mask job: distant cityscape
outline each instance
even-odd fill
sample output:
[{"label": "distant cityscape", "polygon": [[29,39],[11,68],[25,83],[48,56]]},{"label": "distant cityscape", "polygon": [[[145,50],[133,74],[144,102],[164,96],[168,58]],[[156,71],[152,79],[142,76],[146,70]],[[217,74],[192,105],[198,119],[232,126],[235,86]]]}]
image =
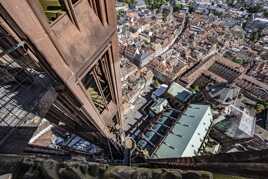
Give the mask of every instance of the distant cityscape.
[{"label": "distant cityscape", "polygon": [[138,149],[150,158],[163,158],[186,157],[243,151],[268,149],[268,110],[268,1],[227,1],[222,0],[212,1],[208,0],[188,1],[177,0],[169,1],[117,1],[116,5],[118,23],[117,28],[121,61],[121,77],[123,92],[123,112],[126,125],[126,134],[135,141]]}]

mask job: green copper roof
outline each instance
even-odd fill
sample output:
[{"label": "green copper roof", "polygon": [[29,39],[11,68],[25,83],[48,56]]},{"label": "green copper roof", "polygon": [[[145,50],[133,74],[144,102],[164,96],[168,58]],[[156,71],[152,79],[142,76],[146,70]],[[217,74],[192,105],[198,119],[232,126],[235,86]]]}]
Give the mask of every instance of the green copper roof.
[{"label": "green copper roof", "polygon": [[[179,118],[177,122],[172,130],[172,132],[168,134],[168,135],[164,141],[155,153],[159,158],[163,158],[178,157],[182,155],[184,151],[196,130],[199,125],[204,125],[199,123],[204,119],[202,118],[209,118],[209,120],[203,120],[206,121],[212,121],[212,115],[210,110],[210,106],[206,105],[201,105],[191,104],[183,114],[180,119]],[[203,126],[207,126],[209,124],[207,124]]]}]

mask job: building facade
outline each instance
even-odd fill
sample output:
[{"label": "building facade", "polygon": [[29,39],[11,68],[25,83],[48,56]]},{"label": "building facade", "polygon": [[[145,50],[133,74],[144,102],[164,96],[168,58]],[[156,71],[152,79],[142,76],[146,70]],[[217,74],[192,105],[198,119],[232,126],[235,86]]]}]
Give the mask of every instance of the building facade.
[{"label": "building facade", "polygon": [[[10,0],[8,1],[1,1],[0,8],[1,35],[0,46],[7,56],[18,62],[18,55],[22,63],[29,62],[29,64],[36,64],[34,70],[47,74],[57,96],[53,103],[48,109],[44,117],[50,121],[90,141],[107,146],[107,140],[112,141],[113,145],[118,147],[123,135],[121,130],[122,122],[120,114],[121,92],[120,76],[116,29],[116,21],[115,0],[109,0]],[[24,44],[20,47],[13,49],[19,44]],[[6,64],[1,61],[1,66]],[[12,49],[17,52],[10,51]]]}]

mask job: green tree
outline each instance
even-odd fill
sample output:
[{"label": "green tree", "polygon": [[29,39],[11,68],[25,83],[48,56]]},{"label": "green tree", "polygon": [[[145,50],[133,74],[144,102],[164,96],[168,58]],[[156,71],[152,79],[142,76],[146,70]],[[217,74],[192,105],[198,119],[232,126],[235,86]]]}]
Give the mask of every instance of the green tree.
[{"label": "green tree", "polygon": [[234,4],[234,0],[226,0],[226,4],[230,6],[233,6]]},{"label": "green tree", "polygon": [[174,6],[174,11],[178,11],[183,8],[183,5],[180,3],[176,3],[175,8]]},{"label": "green tree", "polygon": [[266,109],[268,109],[268,101],[261,101],[257,102],[257,103],[255,107],[256,112],[259,113]]},{"label": "green tree", "polygon": [[257,113],[261,113],[264,109],[265,111],[265,106],[262,104],[258,103],[258,105],[257,103],[255,109]]},{"label": "green tree", "polygon": [[263,9],[262,5],[261,4],[257,4],[254,6],[247,6],[246,9],[247,9],[249,13],[257,13],[262,11]]},{"label": "green tree", "polygon": [[200,87],[198,85],[194,85],[191,87],[191,91],[195,93],[201,92],[200,91]]},{"label": "green tree", "polygon": [[125,11],[123,10],[118,10],[117,12],[117,16],[119,16],[119,17],[124,15]]},{"label": "green tree", "polygon": [[232,61],[234,62],[241,65],[244,63],[244,60],[239,58],[236,58]]},{"label": "green tree", "polygon": [[266,109],[268,108],[268,101],[264,101],[263,104]]},{"label": "green tree", "polygon": [[131,6],[132,4],[132,6],[136,4],[136,0],[125,0],[125,4],[126,3]]},{"label": "green tree", "polygon": [[194,10],[194,3],[192,2],[191,1],[188,5],[189,11],[189,13],[192,13]]},{"label": "green tree", "polygon": [[251,33],[250,40],[253,42],[257,42],[261,37],[261,30],[257,30],[259,31],[255,31]]},{"label": "green tree", "polygon": [[145,3],[149,8],[154,9],[158,9],[164,4],[168,1],[166,0],[145,0]]}]

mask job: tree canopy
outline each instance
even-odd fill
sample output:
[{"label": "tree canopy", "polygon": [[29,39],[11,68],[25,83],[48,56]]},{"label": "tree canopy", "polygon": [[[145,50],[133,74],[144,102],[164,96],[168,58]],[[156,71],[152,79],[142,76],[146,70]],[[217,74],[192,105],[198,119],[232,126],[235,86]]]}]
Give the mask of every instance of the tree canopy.
[{"label": "tree canopy", "polygon": [[129,5],[135,5],[136,4],[136,0],[125,0],[125,4],[126,3]]},{"label": "tree canopy", "polygon": [[263,101],[265,102],[258,102],[255,107],[256,112],[259,113],[265,110],[266,109],[268,109],[268,101]]},{"label": "tree canopy", "polygon": [[166,0],[145,0],[146,5],[150,8],[153,9],[158,9],[164,4],[168,1]]}]

